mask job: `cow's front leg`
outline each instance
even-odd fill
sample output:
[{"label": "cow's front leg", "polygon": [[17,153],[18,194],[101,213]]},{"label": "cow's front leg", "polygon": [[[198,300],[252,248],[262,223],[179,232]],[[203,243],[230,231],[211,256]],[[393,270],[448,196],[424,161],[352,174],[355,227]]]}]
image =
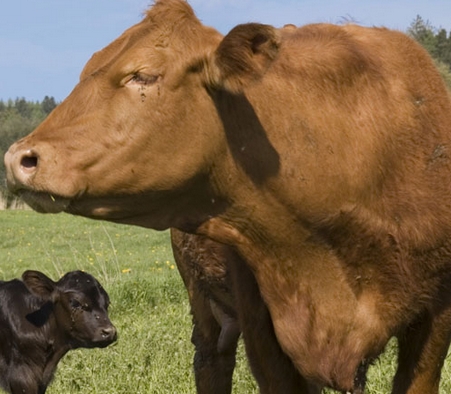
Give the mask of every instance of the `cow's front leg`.
[{"label": "cow's front leg", "polygon": [[277,340],[270,314],[262,298],[254,276],[245,262],[237,256],[229,259],[233,278],[234,291],[237,302],[237,311],[245,344],[246,352],[252,372],[257,381],[261,394],[321,394],[321,388],[315,384],[306,380],[297,370],[290,359],[282,350]]},{"label": "cow's front leg", "polygon": [[394,379],[393,394],[438,394],[441,370],[449,348],[451,329],[451,307],[436,315],[424,314],[419,320],[409,326],[398,338],[399,349],[398,368]]}]

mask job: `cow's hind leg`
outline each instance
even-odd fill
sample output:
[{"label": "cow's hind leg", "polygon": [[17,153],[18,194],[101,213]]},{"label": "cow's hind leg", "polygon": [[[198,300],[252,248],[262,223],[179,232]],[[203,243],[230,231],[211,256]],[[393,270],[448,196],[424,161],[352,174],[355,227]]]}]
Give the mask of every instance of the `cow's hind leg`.
[{"label": "cow's hind leg", "polygon": [[232,386],[232,377],[235,365],[236,351],[239,336],[240,332],[238,327],[238,323],[231,317],[222,316],[225,320],[222,327],[218,322],[212,307],[211,302],[195,289],[192,300],[192,309],[194,325],[193,329],[192,340],[195,347],[194,365],[194,369],[197,391],[198,394],[230,394]]},{"label": "cow's hind leg", "polygon": [[368,369],[371,364],[371,360],[365,360],[363,361],[362,361],[357,370],[354,379],[354,387],[352,393],[355,394],[364,394],[365,390],[366,383],[367,377],[367,373]]},{"label": "cow's hind leg", "polygon": [[[199,394],[230,394],[232,386],[232,377],[235,364],[236,351],[240,330],[234,311],[227,283],[226,264],[221,247],[211,248],[212,242],[204,237],[196,236],[172,229],[171,238],[175,261],[189,295],[189,299],[193,321],[192,341],[195,347],[194,364],[194,370],[197,392]],[[213,293],[216,294],[217,301],[213,301]]]},{"label": "cow's hind leg", "polygon": [[393,394],[438,394],[441,371],[449,347],[451,328],[451,307],[434,316],[426,314],[414,324],[410,325],[402,334],[398,336],[399,351],[398,364],[398,369],[394,379]]}]

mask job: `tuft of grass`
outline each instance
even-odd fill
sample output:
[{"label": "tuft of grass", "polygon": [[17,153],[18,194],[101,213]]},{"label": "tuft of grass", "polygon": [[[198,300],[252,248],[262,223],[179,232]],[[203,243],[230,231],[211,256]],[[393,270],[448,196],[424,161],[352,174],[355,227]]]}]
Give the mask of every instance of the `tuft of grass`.
[{"label": "tuft of grass", "polygon": [[[195,393],[194,377],[192,371],[193,347],[190,341],[192,325],[186,291],[174,263],[168,232],[158,232],[142,228],[95,221],[63,214],[53,215],[44,215],[25,210],[21,211],[0,211],[2,225],[0,231],[0,279],[7,280],[18,277],[27,269],[41,270],[55,280],[67,271],[78,269],[91,273],[98,279],[109,293],[111,300],[110,317],[118,329],[119,339],[116,343],[104,349],[79,349],[68,353],[60,363],[54,380],[48,390],[49,394],[81,393],[86,394],[127,394],[131,393],[180,394]],[[396,341],[391,341],[382,356],[369,369],[366,394],[384,394],[391,391],[391,381],[396,369]],[[242,343],[240,343],[234,377],[233,393],[257,394],[258,390],[248,368]],[[447,359],[442,373],[441,392],[446,393],[451,392],[451,361]],[[324,393],[336,393],[324,389]]]}]

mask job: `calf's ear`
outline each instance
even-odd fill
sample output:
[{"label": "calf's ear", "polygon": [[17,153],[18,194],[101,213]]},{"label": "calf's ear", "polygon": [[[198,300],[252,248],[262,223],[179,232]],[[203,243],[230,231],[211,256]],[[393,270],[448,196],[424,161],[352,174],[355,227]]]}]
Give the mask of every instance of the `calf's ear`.
[{"label": "calf's ear", "polygon": [[26,270],[22,275],[22,279],[24,283],[31,293],[45,300],[50,300],[54,291],[56,287],[56,283],[49,278],[44,274],[38,271]]},{"label": "calf's ear", "polygon": [[238,94],[242,92],[245,87],[263,77],[263,76],[274,60],[278,53],[280,45],[280,35],[277,29],[271,26],[255,23],[249,23],[236,26],[222,40],[217,49],[203,60],[203,67],[205,82],[207,86],[218,89],[224,89],[232,93]]}]

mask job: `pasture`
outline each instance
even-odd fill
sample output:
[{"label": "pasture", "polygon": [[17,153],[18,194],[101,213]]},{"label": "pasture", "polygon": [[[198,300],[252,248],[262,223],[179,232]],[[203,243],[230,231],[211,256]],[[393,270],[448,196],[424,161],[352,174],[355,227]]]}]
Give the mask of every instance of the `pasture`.
[{"label": "pasture", "polygon": [[[119,333],[119,340],[108,348],[72,351],[60,363],[54,381],[49,388],[48,394],[65,393],[127,394],[132,392],[138,394],[174,394],[195,393],[195,388],[192,367],[193,348],[190,341],[191,329],[191,318],[185,290],[174,263],[168,233],[74,217],[65,214],[53,215],[43,215],[27,210],[1,211],[0,264],[0,279],[5,280],[20,276],[25,269],[41,270],[55,280],[65,272],[76,269],[84,270],[95,276],[104,286],[111,298],[110,316]],[[390,393],[390,381],[396,366],[396,348],[392,342],[382,357],[370,368],[367,394]],[[234,393],[257,393],[257,388],[249,372],[241,343],[234,378]],[[451,393],[451,362],[448,357],[443,373],[441,393]]]}]

